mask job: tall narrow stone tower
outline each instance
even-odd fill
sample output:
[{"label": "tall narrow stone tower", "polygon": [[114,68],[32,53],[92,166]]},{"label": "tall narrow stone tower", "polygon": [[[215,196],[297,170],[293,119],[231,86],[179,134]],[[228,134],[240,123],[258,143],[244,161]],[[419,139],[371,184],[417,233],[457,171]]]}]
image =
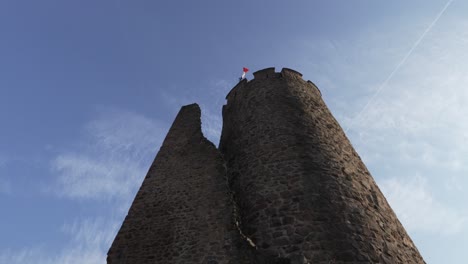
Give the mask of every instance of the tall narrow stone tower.
[{"label": "tall narrow stone tower", "polygon": [[227,103],[223,108],[223,128],[219,150],[201,134],[200,108],[195,104],[182,107],[150,169],[108,253],[107,262],[111,264],[171,263],[238,264],[392,263],[425,263],[421,256],[341,128],[323,101],[319,90],[312,82],[303,80],[300,73],[286,68],[277,73],[272,67],[256,72],[252,81],[243,80],[236,85],[227,96]]},{"label": "tall narrow stone tower", "polygon": [[323,101],[319,90],[312,82],[303,80],[301,73],[285,68],[278,74],[272,67],[254,73],[254,79],[248,82],[244,79],[229,93],[223,111],[224,122],[220,148],[226,162],[230,185],[234,192],[241,214],[241,229],[256,245],[259,253],[278,256],[298,263],[424,263],[421,256],[341,128]]},{"label": "tall narrow stone tower", "polygon": [[203,136],[201,131],[200,110],[197,104],[182,107],[167,135],[162,146],[151,167],[108,253],[107,263],[112,264],[173,263],[241,263],[239,256],[246,255],[239,253],[241,238],[234,221],[232,203],[226,180],[226,173],[223,160],[216,147]]}]

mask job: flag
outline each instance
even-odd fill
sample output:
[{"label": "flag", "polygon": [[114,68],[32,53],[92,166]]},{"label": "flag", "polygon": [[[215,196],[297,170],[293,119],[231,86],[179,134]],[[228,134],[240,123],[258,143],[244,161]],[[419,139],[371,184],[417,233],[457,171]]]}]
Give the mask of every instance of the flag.
[{"label": "flag", "polygon": [[249,70],[248,68],[244,67],[243,68],[243,72],[241,77],[240,80],[244,79],[246,74]]}]

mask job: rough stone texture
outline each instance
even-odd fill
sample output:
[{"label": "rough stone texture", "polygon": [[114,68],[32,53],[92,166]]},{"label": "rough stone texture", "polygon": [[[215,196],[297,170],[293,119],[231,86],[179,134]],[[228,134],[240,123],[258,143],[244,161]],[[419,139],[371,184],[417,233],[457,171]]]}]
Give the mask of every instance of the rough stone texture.
[{"label": "rough stone texture", "polygon": [[227,184],[224,163],[220,154],[213,144],[203,137],[201,130],[200,110],[197,104],[183,106],[174,122],[133,203],[125,220],[108,253],[107,263],[114,264],[163,263],[207,263],[211,264],[222,263],[250,263],[240,259],[246,255],[239,250],[249,250],[245,240],[242,240],[233,218],[233,207],[232,200]]},{"label": "rough stone texture", "polygon": [[273,67],[254,73],[255,80],[239,82],[227,96],[227,103],[223,109],[224,122],[219,150],[201,134],[200,108],[195,104],[182,107],[148,173],[108,254],[107,264],[177,263],[242,264],[367,263],[425,263],[341,128],[324,103],[319,90],[312,82],[303,80],[301,74],[288,68],[276,73]]},{"label": "rough stone texture", "polygon": [[425,263],[418,251],[397,218],[365,166],[323,101],[319,90],[312,82],[303,80],[301,74],[286,68],[276,74],[273,67],[254,73],[255,79],[250,81],[243,80],[229,93],[223,111],[224,121],[220,149],[227,164],[229,182],[238,203],[242,230],[258,247],[257,253],[264,256],[278,257],[278,263]]}]

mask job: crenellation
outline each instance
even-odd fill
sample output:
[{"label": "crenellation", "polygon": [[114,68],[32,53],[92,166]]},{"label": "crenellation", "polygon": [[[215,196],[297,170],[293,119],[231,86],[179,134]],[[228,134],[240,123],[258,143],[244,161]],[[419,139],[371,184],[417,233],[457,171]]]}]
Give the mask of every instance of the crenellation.
[{"label": "crenellation", "polygon": [[316,83],[311,82],[313,81],[307,80],[307,83],[311,85],[313,89],[317,90],[320,96],[322,96],[322,94],[319,88],[317,88],[319,87],[314,84]]},{"label": "crenellation", "polygon": [[295,79],[302,80],[302,74],[294,70],[287,68],[283,68],[281,71],[282,76],[287,77],[293,78]]},{"label": "crenellation", "polygon": [[271,68],[266,68],[255,72],[253,73],[254,77],[254,79],[258,80],[275,77],[275,68],[273,67],[269,67]]}]

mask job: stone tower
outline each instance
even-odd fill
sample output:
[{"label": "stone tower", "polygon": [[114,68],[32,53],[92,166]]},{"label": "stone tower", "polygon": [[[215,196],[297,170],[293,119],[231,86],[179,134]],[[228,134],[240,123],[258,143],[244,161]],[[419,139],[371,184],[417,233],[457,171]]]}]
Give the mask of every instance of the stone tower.
[{"label": "stone tower", "polygon": [[274,67],[255,72],[253,80],[240,82],[229,94],[223,110],[224,122],[220,148],[226,162],[230,185],[236,195],[241,214],[241,227],[245,235],[252,239],[260,252],[270,255],[278,255],[290,259],[313,263],[424,263],[422,258],[358,155],[323,101],[319,90],[312,82],[303,80],[301,74],[287,68],[276,74]]},{"label": "stone tower", "polygon": [[275,264],[339,263],[425,263],[421,256],[341,128],[323,101],[319,90],[312,82],[303,80],[301,73],[285,68],[278,74],[272,67],[256,72],[252,81],[240,81],[226,97],[227,103],[223,108],[223,128],[219,150],[202,136],[200,125],[200,111],[197,105],[186,106],[181,109],[144,181],[108,254],[108,263],[198,263]]},{"label": "stone tower", "polygon": [[240,239],[239,233],[234,221],[232,203],[227,184],[224,163],[222,158],[216,147],[203,136],[201,131],[200,112],[198,105],[194,104],[182,107],[167,135],[160,150],[148,172],[124,221],[108,253],[107,264],[174,263],[240,263],[238,256],[246,255],[238,252],[240,247],[239,243]]}]

